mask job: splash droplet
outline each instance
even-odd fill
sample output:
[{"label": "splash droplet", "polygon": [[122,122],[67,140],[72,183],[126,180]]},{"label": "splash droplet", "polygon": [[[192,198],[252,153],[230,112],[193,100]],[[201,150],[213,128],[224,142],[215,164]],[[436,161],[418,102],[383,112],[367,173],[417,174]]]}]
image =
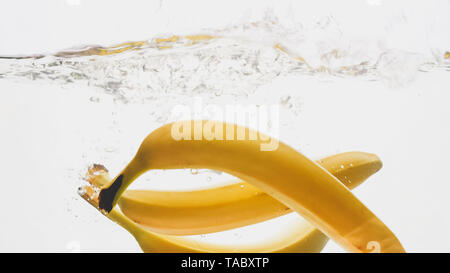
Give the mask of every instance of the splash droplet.
[{"label": "splash droplet", "polygon": [[77,191],[80,196],[82,196],[86,194],[86,189],[83,187],[79,187]]}]

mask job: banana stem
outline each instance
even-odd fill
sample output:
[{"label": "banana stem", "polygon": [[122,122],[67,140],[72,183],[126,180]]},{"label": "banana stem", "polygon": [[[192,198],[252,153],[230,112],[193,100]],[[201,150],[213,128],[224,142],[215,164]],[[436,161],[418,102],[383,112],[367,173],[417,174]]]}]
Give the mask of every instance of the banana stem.
[{"label": "banana stem", "polygon": [[143,173],[143,169],[140,165],[138,160],[133,159],[121,173],[108,185],[101,190],[99,196],[99,208],[104,211],[110,213],[111,211],[118,202],[120,196],[133,181]]}]

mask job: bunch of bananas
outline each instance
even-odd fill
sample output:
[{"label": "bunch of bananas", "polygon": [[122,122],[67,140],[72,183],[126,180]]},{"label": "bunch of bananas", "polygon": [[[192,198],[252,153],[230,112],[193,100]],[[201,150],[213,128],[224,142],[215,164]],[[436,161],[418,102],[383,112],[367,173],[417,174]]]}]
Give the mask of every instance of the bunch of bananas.
[{"label": "bunch of bananas", "polygon": [[[109,218],[128,230],[135,238],[144,252],[321,252],[329,237],[347,250],[353,252],[404,252],[403,247],[393,233],[366,207],[349,191],[380,169],[382,165],[377,155],[360,152],[351,152],[334,155],[314,162],[285,144],[279,143],[278,149],[271,151],[260,151],[261,140],[229,140],[217,139],[177,140],[172,137],[172,122],[155,130],[144,140],[134,158],[116,178],[110,179],[107,170],[98,166],[90,170],[87,180],[91,184],[80,188],[80,195]],[[242,180],[236,183],[216,188],[185,192],[168,192],[144,190],[125,190],[138,176],[151,169],[178,169],[182,168],[209,169],[226,172]],[[294,210],[308,221],[295,222],[287,232],[272,240],[242,246],[238,248],[205,242],[199,242],[181,235],[203,234],[227,230],[260,222],[286,214]],[[235,132],[242,129],[247,135],[260,133],[237,125],[221,123],[215,126],[231,126]],[[204,126],[208,121],[189,121],[193,128],[197,122]],[[259,139],[269,139],[265,136]]]}]

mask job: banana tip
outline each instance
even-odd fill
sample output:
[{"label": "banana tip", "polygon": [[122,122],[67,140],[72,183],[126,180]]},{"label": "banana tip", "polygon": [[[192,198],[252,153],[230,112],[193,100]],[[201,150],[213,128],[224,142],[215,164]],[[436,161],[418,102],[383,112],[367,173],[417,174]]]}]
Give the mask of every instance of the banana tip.
[{"label": "banana tip", "polygon": [[383,167],[383,163],[379,157],[375,154],[371,154],[372,158],[373,156],[374,168],[375,172],[377,172]]},{"label": "banana tip", "polygon": [[108,213],[111,211],[114,205],[114,201],[117,194],[122,185],[122,183],[123,175],[119,175],[111,185],[107,188],[102,189],[99,194],[99,208],[104,211]]}]

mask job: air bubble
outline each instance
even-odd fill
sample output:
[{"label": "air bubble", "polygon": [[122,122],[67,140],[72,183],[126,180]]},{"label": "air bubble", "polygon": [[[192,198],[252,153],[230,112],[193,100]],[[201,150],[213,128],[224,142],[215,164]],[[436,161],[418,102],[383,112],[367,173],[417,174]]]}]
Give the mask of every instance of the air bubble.
[{"label": "air bubble", "polygon": [[96,97],[91,97],[88,99],[92,102],[93,102],[97,103],[100,102],[100,98]]},{"label": "air bubble", "polygon": [[86,189],[83,187],[79,187],[77,191],[78,191],[78,194],[82,196],[86,194]]}]

